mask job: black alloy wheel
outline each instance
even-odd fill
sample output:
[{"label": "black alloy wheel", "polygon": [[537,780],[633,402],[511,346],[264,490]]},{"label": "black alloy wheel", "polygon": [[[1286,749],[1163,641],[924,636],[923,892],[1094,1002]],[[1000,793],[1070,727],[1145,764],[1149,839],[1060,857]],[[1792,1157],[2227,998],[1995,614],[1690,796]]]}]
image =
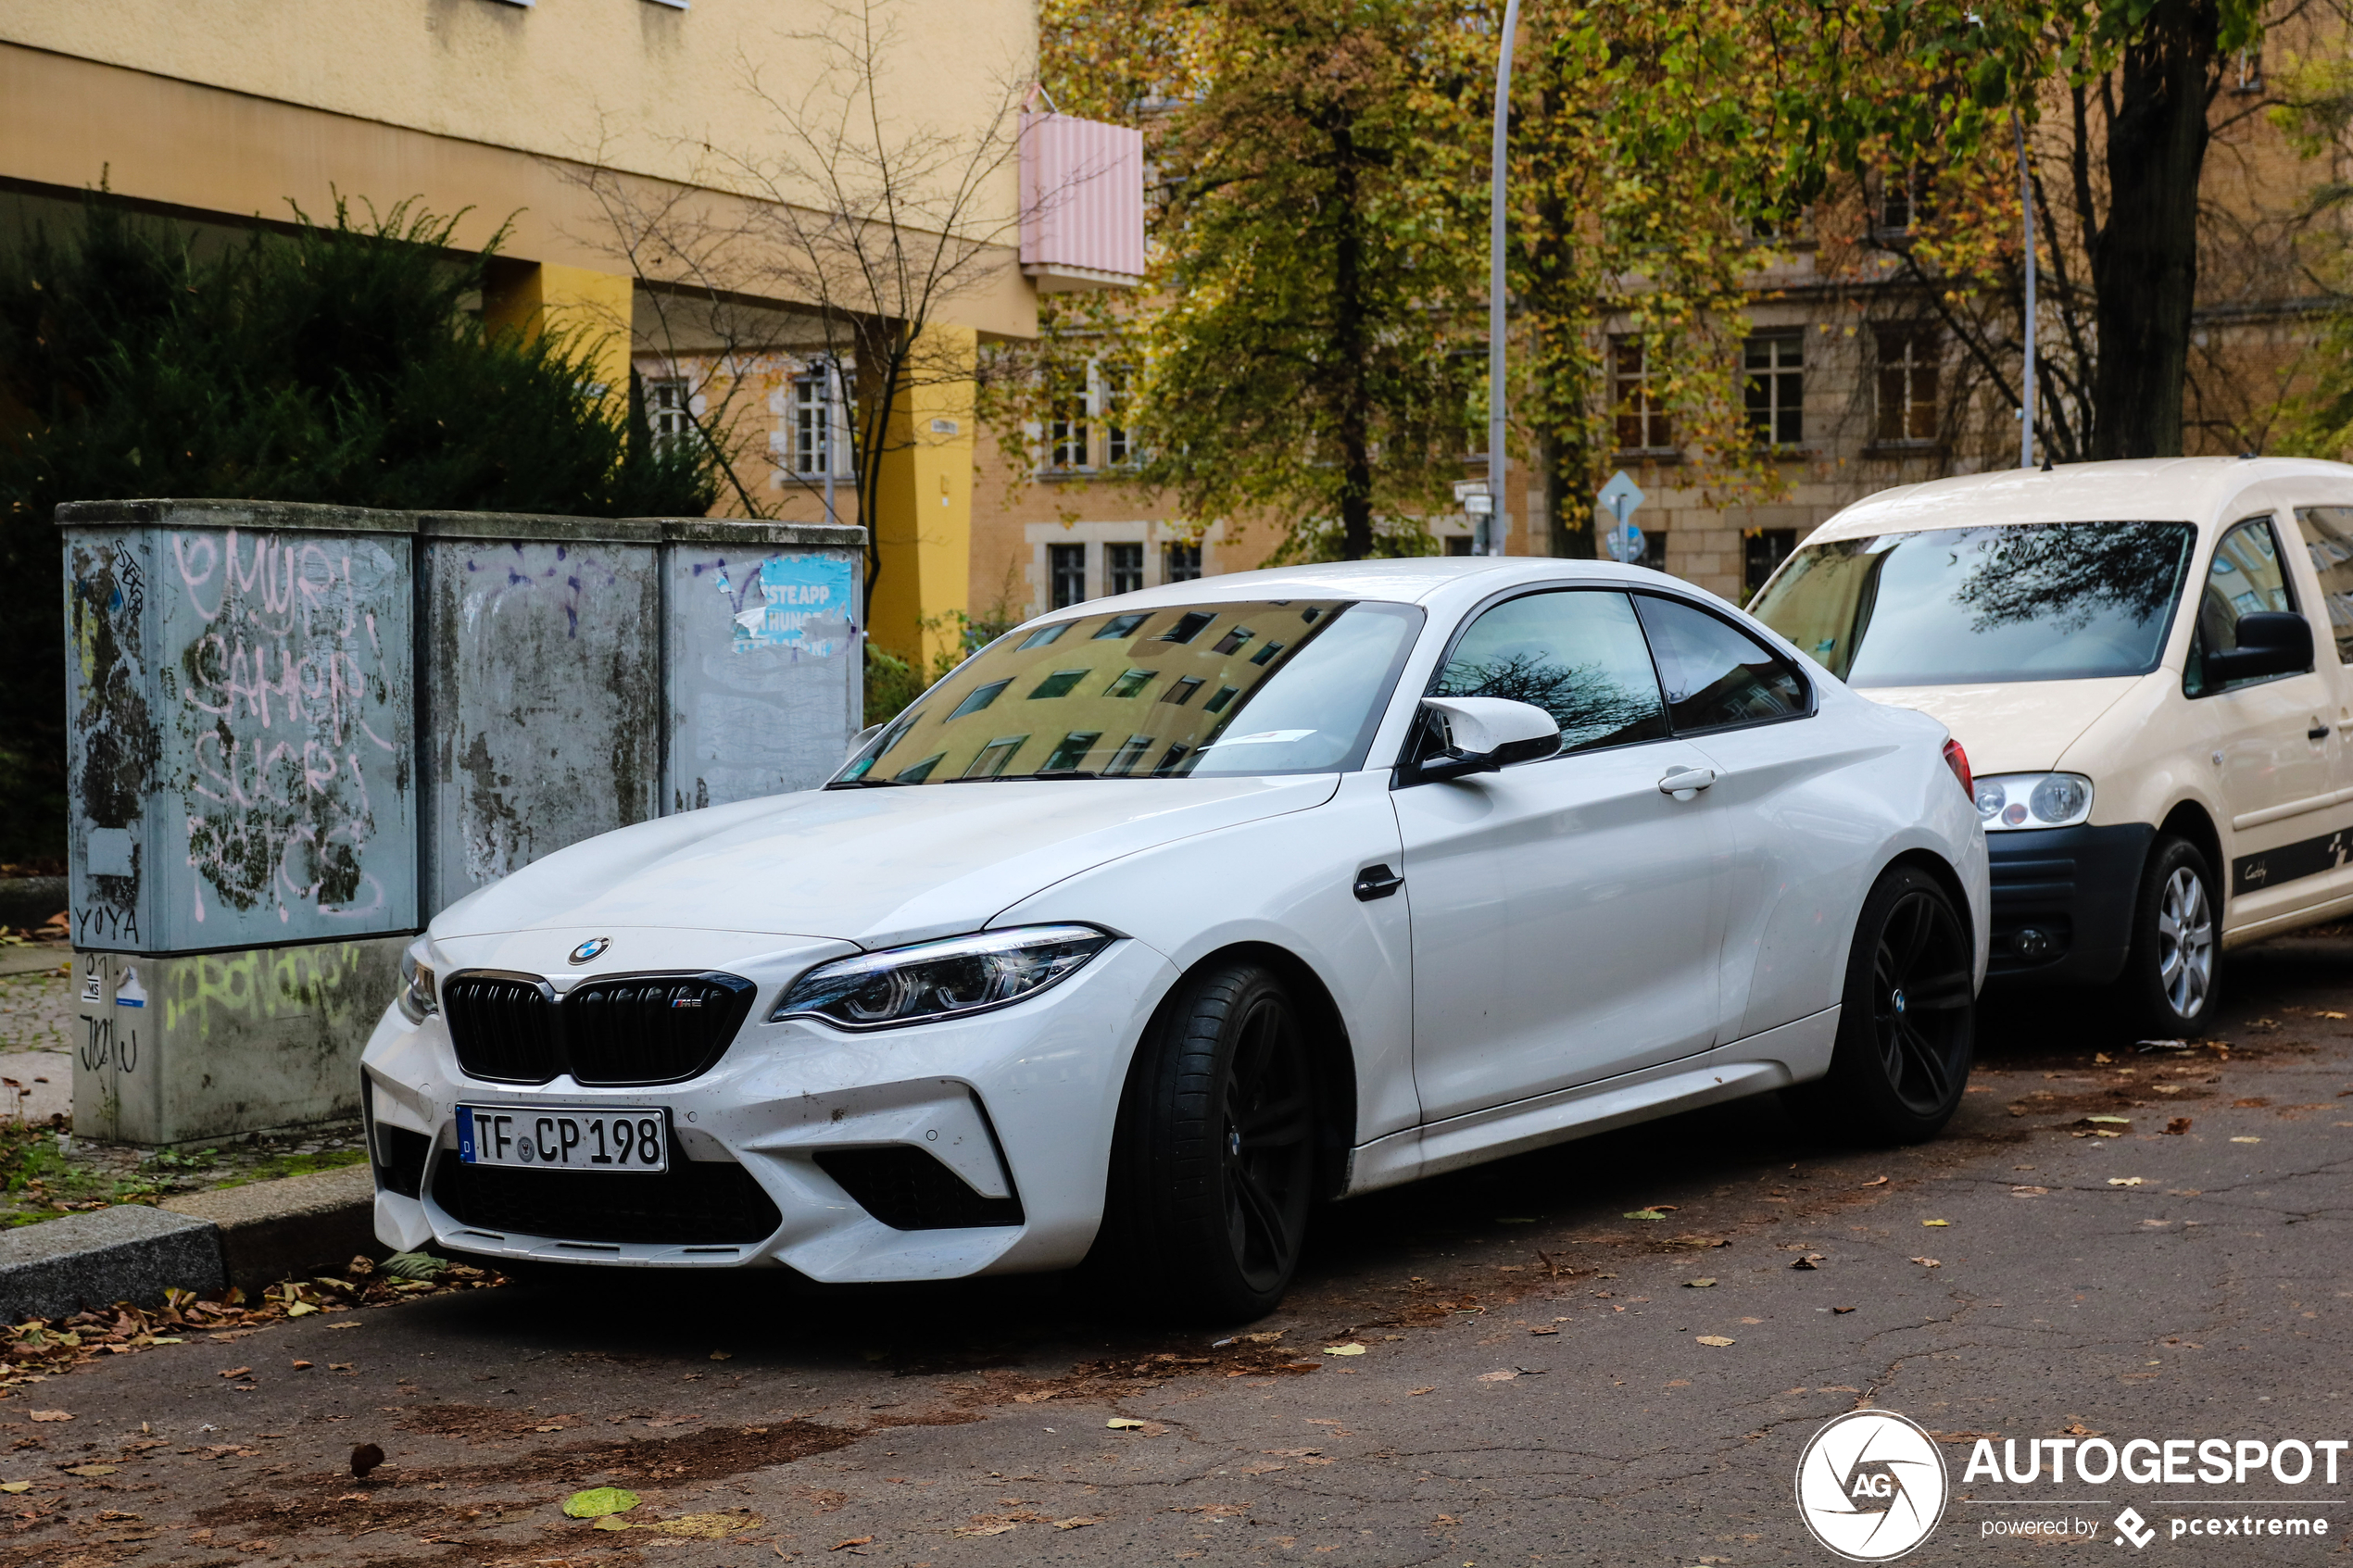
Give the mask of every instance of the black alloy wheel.
[{"label": "black alloy wheel", "polygon": [[1302,1013],[1278,974],[1261,964],[1236,962],[1211,966],[1181,981],[1143,1041],[1130,1073],[1114,1139],[1106,1217],[1090,1265],[1111,1271],[1142,1312],[1152,1316],[1224,1323],[1258,1318],[1276,1308],[1297,1269],[1314,1196],[1318,1100]]},{"label": "black alloy wheel", "polygon": [[1850,956],[1836,1042],[1828,1076],[1793,1092],[1792,1101],[1826,1134],[1879,1144],[1924,1141],[1940,1132],[1960,1104],[1972,1060],[1975,1006],[1972,943],[1956,904],[1937,880],[1917,867],[1898,866],[1884,873],[1865,901]]}]

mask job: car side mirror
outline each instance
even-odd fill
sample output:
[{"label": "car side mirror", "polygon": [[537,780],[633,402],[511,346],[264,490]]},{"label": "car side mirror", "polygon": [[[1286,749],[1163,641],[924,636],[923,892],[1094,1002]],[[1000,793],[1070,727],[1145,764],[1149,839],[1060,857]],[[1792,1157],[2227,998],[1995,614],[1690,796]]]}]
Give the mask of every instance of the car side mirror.
[{"label": "car side mirror", "polygon": [[2313,665],[2313,639],[2309,624],[2300,613],[2262,611],[2243,615],[2234,626],[2238,646],[2233,649],[2205,652],[2202,661],[2202,684],[2210,689],[2248,679],[2309,671]]},{"label": "car side mirror", "polygon": [[1562,748],[1558,722],[1543,709],[1529,704],[1499,697],[1422,697],[1420,708],[1437,722],[1446,746],[1442,754],[1419,762],[1416,771],[1421,782],[1445,781],[1554,756]]},{"label": "car side mirror", "polygon": [[845,761],[854,760],[871,741],[887,726],[884,722],[870,725],[852,735],[849,741]]}]

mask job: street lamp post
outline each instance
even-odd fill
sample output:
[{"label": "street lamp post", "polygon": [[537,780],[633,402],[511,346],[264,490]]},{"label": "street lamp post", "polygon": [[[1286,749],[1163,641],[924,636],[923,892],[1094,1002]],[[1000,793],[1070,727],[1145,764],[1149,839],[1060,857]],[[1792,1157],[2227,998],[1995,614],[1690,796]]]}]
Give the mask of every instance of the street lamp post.
[{"label": "street lamp post", "polygon": [[1504,556],[1509,514],[1506,501],[1505,402],[1506,350],[1505,242],[1505,194],[1510,90],[1519,0],[1507,0],[1502,28],[1496,81],[1491,146],[1491,210],[1488,488],[1492,508],[1488,524],[1488,554]]}]

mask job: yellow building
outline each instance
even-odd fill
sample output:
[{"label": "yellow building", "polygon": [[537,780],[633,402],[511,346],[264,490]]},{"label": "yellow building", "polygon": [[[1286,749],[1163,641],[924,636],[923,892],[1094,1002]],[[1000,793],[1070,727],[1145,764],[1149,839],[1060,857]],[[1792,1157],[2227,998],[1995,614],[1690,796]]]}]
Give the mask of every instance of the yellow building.
[{"label": "yellow building", "polygon": [[[102,183],[125,202],[201,226],[237,227],[332,210],[337,195],[383,208],[411,196],[434,213],[465,212],[459,240],[478,247],[505,227],[485,320],[597,337],[608,389],[624,385],[632,361],[647,376],[657,426],[715,415],[750,448],[720,510],[812,520],[824,516],[824,441],[811,446],[810,382],[839,363],[855,395],[856,356],[842,353],[843,320],[863,314],[863,342],[889,332],[873,318],[921,313],[923,373],[904,396],[899,429],[879,454],[875,642],[912,655],[967,604],[974,442],[970,372],[982,342],[1033,334],[1037,282],[1021,266],[1020,108],[1036,65],[1033,0],[962,0],[947,19],[886,1],[783,8],[751,0],[276,0],[262,6],[208,0],[0,0],[0,225],[71,222],[83,193]],[[952,274],[920,294],[857,284],[832,263],[851,249],[891,250]],[[867,140],[828,143],[807,132],[838,104],[856,103]],[[887,193],[873,171],[877,156],[920,148]],[[861,521],[850,484],[837,483],[836,516]]]}]

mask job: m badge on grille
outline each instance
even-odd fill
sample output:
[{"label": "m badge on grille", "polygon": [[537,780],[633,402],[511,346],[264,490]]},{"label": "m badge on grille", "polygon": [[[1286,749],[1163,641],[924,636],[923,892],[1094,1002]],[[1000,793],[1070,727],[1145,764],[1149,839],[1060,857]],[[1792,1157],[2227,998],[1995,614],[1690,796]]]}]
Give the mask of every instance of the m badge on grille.
[{"label": "m badge on grille", "polygon": [[576,966],[588,963],[603,954],[611,946],[610,937],[600,936],[585,941],[573,949],[569,956],[569,962]]}]

